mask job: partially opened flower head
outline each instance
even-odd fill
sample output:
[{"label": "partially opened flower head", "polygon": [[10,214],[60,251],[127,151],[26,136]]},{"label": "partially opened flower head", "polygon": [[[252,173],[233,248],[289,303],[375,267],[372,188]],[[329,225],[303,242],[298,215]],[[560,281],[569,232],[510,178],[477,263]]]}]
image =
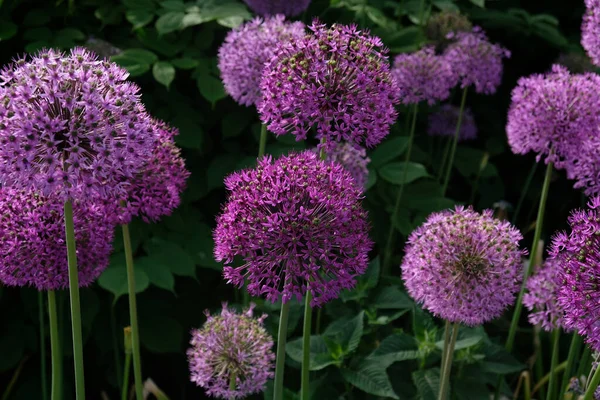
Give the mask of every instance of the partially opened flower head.
[{"label": "partially opened flower head", "polygon": [[282,14],[290,17],[299,15],[307,9],[310,3],[310,0],[243,0],[256,14],[263,16]]},{"label": "partially opened flower head", "polygon": [[[346,142],[341,142],[327,149],[326,154],[326,160],[342,165],[344,169],[350,173],[357,187],[364,189],[367,183],[369,171],[367,166],[370,161],[366,154],[366,150],[365,149]],[[315,152],[319,153],[320,149],[316,148]]]},{"label": "partially opened flower head", "polygon": [[[453,137],[455,133],[460,111],[459,107],[449,104],[445,104],[436,111],[430,114],[428,124],[427,133],[432,136],[442,136]],[[474,139],[477,137],[477,128],[472,111],[467,106],[463,111],[463,113],[458,140],[462,141]]]},{"label": "partially opened flower head", "polygon": [[387,54],[380,39],[360,30],[355,26],[334,25],[329,27],[315,20],[310,27],[311,33],[298,40],[293,40],[281,45],[265,68],[261,84],[263,99],[258,108],[263,122],[268,125],[269,130],[277,135],[293,133],[297,140],[304,140],[313,127],[317,138],[326,138],[328,143],[344,140],[368,147],[378,144],[388,133],[397,116],[394,105],[398,103],[398,92],[390,71]]},{"label": "partially opened flower head", "polygon": [[570,232],[563,232],[558,234],[553,238],[551,255],[554,261],[559,264],[559,280],[558,301],[560,306],[564,311],[564,326],[575,331],[584,338],[594,351],[600,351],[600,293],[598,289],[600,282],[600,255],[598,251],[600,244],[600,198],[596,197],[590,200],[587,209],[574,211],[569,218]]},{"label": "partially opened flower head", "polygon": [[488,94],[494,94],[501,82],[503,70],[503,59],[510,57],[510,52],[501,46],[490,42],[484,32],[479,27],[475,27],[471,32],[462,32],[456,33],[453,37],[454,41],[445,51],[445,56],[452,66],[453,70],[458,74],[460,87],[463,88],[473,86],[477,93]]},{"label": "partially opened flower head", "polygon": [[0,71],[0,182],[9,186],[40,191],[44,194],[57,193],[66,199],[79,195],[87,197],[110,196],[122,190],[127,177],[131,176],[149,155],[153,144],[149,119],[140,101],[137,86],[126,81],[128,73],[114,63],[98,60],[95,55],[81,48],[75,48],[67,54],[52,50],[43,51],[32,57],[17,60]]},{"label": "partially opened flower head", "polygon": [[[219,315],[211,315],[206,311],[207,320],[201,329],[192,330],[191,348],[187,352],[191,377],[191,381],[204,388],[209,396],[226,400],[235,399],[242,399],[252,394],[262,392],[268,380],[273,377],[273,363],[275,356],[272,350],[273,340],[262,325],[266,315],[255,319],[253,312],[254,304],[242,313],[237,313],[223,304],[223,309]],[[235,388],[230,385],[232,377],[235,381]]]},{"label": "partially opened flower head", "polygon": [[225,89],[238,103],[248,106],[256,104],[261,98],[260,80],[265,65],[273,56],[279,43],[287,41],[293,38],[300,38],[305,35],[304,24],[300,22],[286,22],[282,14],[264,19],[256,18],[229,32],[219,50],[218,55],[218,64]]},{"label": "partially opened flower head", "polygon": [[[20,190],[5,187],[0,190],[0,255],[0,283],[11,286],[32,286],[39,290],[56,290],[69,288],[67,256],[64,221],[63,202],[58,195],[43,196],[30,191]],[[114,227],[105,217],[104,208],[75,201],[73,205],[74,226],[77,249],[79,286],[88,286],[108,267]]]},{"label": "partially opened flower head", "polygon": [[[255,296],[264,296],[272,302],[280,300],[287,302],[293,297],[300,299],[309,289],[312,295],[312,306],[319,306],[337,297],[340,291],[354,287],[356,276],[365,272],[368,262],[368,253],[372,246],[368,236],[367,214],[361,206],[362,189],[355,184],[350,174],[340,164],[321,161],[313,151],[305,151],[284,156],[274,161],[269,157],[262,158],[257,167],[232,174],[224,180],[229,195],[214,232],[216,260],[225,262],[224,275],[229,282],[241,287],[247,280],[249,293]],[[236,257],[240,257],[241,265],[234,262]]]},{"label": "partially opened flower head", "polygon": [[553,259],[549,259],[529,277],[526,283],[527,291],[523,298],[523,303],[529,311],[528,319],[531,324],[535,325],[539,324],[544,330],[549,331],[563,327],[563,312],[558,303],[558,293],[560,285],[560,263]]},{"label": "partially opened flower head", "polygon": [[445,57],[436,55],[433,47],[427,47],[413,53],[401,54],[395,57],[392,70],[392,74],[397,84],[401,101],[404,104],[413,104],[425,101],[430,105],[446,99],[450,96],[450,90],[456,85],[457,79],[451,65]]},{"label": "partially opened flower head", "polygon": [[585,0],[586,10],[583,19],[581,30],[581,44],[595,65],[600,66],[600,0]]},{"label": "partially opened flower head", "polygon": [[513,303],[522,278],[522,257],[524,253],[519,247],[519,242],[522,238],[520,232],[507,222],[494,219],[491,210],[487,210],[480,214],[470,209],[459,207],[455,209],[431,214],[424,224],[410,234],[402,266],[402,277],[410,295],[426,309],[435,315],[448,321],[472,326],[481,324],[499,317],[505,309]]}]

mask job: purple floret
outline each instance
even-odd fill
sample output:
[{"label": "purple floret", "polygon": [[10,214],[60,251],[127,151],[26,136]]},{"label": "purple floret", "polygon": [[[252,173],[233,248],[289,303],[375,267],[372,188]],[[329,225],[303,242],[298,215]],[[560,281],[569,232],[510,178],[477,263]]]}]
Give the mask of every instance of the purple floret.
[{"label": "purple floret", "polygon": [[563,312],[558,303],[557,298],[561,279],[559,274],[560,268],[560,263],[553,259],[549,259],[529,277],[526,284],[527,290],[523,298],[523,303],[530,312],[528,318],[530,323],[534,325],[540,324],[544,330],[549,331],[563,327]]},{"label": "purple floret", "polygon": [[[368,179],[369,172],[367,166],[370,161],[366,154],[366,150],[364,148],[356,146],[346,142],[341,142],[329,147],[326,151],[326,157],[327,161],[335,162],[343,166],[345,170],[349,172],[359,188],[364,189]],[[319,154],[320,150],[319,148],[314,148],[315,154]]]},{"label": "purple floret", "polygon": [[[312,150],[284,156],[274,161],[269,157],[262,158],[257,167],[232,174],[224,180],[229,195],[214,232],[216,261],[225,261],[224,275],[228,282],[240,287],[247,281],[249,294],[264,297],[273,302],[280,300],[287,302],[293,297],[300,299],[307,291],[307,285],[313,297],[311,306],[319,306],[338,297],[341,290],[353,288],[356,276],[365,272],[372,243],[368,236],[369,226],[366,213],[361,205],[362,189],[355,184],[351,175],[340,164],[321,161]],[[240,266],[233,266],[236,255],[244,261]]]},{"label": "purple floret", "polygon": [[[443,136],[452,137],[455,135],[456,127],[458,120],[460,109],[452,104],[446,104],[441,106],[438,110],[430,114],[429,117],[427,133],[432,136]],[[459,132],[459,141],[471,140],[477,138],[477,128],[473,114],[467,106],[463,111],[463,115]]]},{"label": "purple floret", "polygon": [[402,277],[409,294],[426,309],[435,315],[451,322],[474,326],[490,321],[500,316],[504,310],[514,302],[515,294],[519,291],[522,278],[522,257],[525,252],[519,248],[519,242],[522,238],[521,233],[508,222],[495,219],[491,210],[486,210],[481,214],[459,206],[455,209],[431,214],[423,225],[419,227],[409,236],[402,265]]},{"label": "purple floret", "polygon": [[595,65],[600,66],[600,0],[585,0],[586,10],[583,19],[581,30],[581,44]]}]

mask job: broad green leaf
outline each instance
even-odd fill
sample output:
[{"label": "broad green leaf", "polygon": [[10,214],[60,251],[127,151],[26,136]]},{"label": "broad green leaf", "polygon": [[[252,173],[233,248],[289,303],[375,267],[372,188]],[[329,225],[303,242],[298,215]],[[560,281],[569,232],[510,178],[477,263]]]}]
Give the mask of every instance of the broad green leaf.
[{"label": "broad green leaf", "polygon": [[155,6],[155,2],[152,0],[122,0],[123,5],[128,9],[145,9],[150,11],[154,11],[156,7]]},{"label": "broad green leaf", "polygon": [[506,374],[519,372],[526,367],[517,360],[508,352],[502,346],[490,343],[487,343],[484,349],[485,358],[481,365],[481,366],[484,371],[498,374]]},{"label": "broad green leaf", "polygon": [[336,320],[329,325],[323,334],[324,338],[328,339],[330,343],[334,343],[340,347],[342,355],[346,355],[354,351],[358,346],[363,333],[364,315],[364,311],[359,313],[356,317],[349,319],[344,318]]},{"label": "broad green leaf", "polygon": [[412,300],[403,292],[399,288],[391,286],[389,286],[382,289],[376,297],[372,305],[378,309],[411,309],[414,304]]},{"label": "broad green leaf", "polygon": [[160,262],[170,270],[175,275],[195,277],[195,263],[189,254],[177,243],[171,242],[156,237],[145,244],[145,249],[149,256],[153,258],[153,261]]},{"label": "broad green leaf", "polygon": [[382,178],[391,183],[399,185],[403,183],[409,183],[421,178],[430,176],[422,164],[411,162],[394,162],[385,165],[379,169],[379,173]]},{"label": "broad green leaf", "polygon": [[186,12],[186,5],[183,1],[179,0],[164,0],[160,2],[160,6],[164,9],[170,11]]},{"label": "broad green leaf", "polygon": [[459,12],[460,10],[458,6],[451,0],[433,0],[432,3],[433,5],[443,11]]},{"label": "broad green leaf", "polygon": [[23,20],[23,26],[41,26],[46,25],[50,22],[51,17],[47,11],[43,9],[35,9],[28,12],[25,16]]},{"label": "broad green leaf", "polygon": [[[309,370],[314,371],[320,370],[330,365],[340,363],[330,353],[330,352],[323,337],[319,335],[311,335],[310,348],[310,353]],[[286,343],[286,354],[293,360],[299,363],[302,363],[303,353],[303,346],[302,342],[303,338],[299,338]]]},{"label": "broad green leaf", "polygon": [[[463,349],[474,346],[478,344],[483,340],[483,336],[479,335],[475,335],[473,336],[467,337],[457,340],[454,349],[454,351],[462,350]],[[443,350],[444,343],[443,340],[436,342],[436,347],[441,350]]]},{"label": "broad green leaf", "polygon": [[169,62],[161,61],[154,64],[152,72],[155,79],[169,89],[171,83],[175,77],[175,68]]},{"label": "broad green leaf", "polygon": [[484,8],[485,6],[485,0],[470,0],[471,2],[472,3],[479,7]]},{"label": "broad green leaf", "polygon": [[161,260],[155,259],[151,257],[142,257],[135,260],[136,265],[145,272],[149,279],[150,283],[160,288],[174,292],[174,278],[172,273],[168,266],[164,264]]},{"label": "broad green leaf", "polygon": [[340,371],[344,379],[352,385],[365,392],[372,395],[395,399],[399,399],[398,395],[394,392],[385,368],[375,363],[364,362],[356,369],[342,368]]},{"label": "broad green leaf", "polygon": [[395,362],[418,359],[422,356],[418,350],[418,342],[412,337],[403,333],[398,334],[393,334],[385,338],[378,347],[368,356],[366,360],[380,365],[385,369]]},{"label": "broad green leaf", "polygon": [[134,9],[126,11],[125,16],[128,22],[132,24],[133,28],[136,29],[143,27],[150,23],[154,18],[154,13],[150,11],[143,9]]},{"label": "broad green leaf", "polygon": [[132,48],[123,51],[119,54],[112,57],[111,59],[116,62],[121,59],[129,59],[134,60],[142,64],[146,64],[150,65],[158,61],[158,58],[155,53],[146,49],[138,48]]},{"label": "broad green leaf", "polygon": [[440,372],[439,368],[433,368],[426,370],[418,370],[412,373],[413,382],[417,388],[418,392],[420,396],[421,400],[436,400],[438,395],[440,382]]},{"label": "broad green leaf", "polygon": [[407,147],[408,143],[408,137],[397,137],[395,138],[386,140],[375,149],[370,156],[371,163],[375,168],[380,167],[389,162],[393,160],[404,153]]},{"label": "broad green leaf", "polygon": [[[101,275],[98,280],[99,285],[106,290],[112,293],[115,297],[115,302],[120,296],[128,293],[127,278],[127,269],[125,263],[125,257],[124,253],[117,253],[112,256],[110,265]],[[136,294],[146,290],[149,284],[149,280],[147,275],[143,269],[136,265],[134,268]]]},{"label": "broad green leaf", "polygon": [[377,175],[374,169],[370,168],[368,168],[368,174],[367,181],[365,185],[365,192],[372,188],[376,183],[377,181]]},{"label": "broad green leaf", "polygon": [[171,64],[180,69],[192,69],[198,66],[199,65],[199,61],[195,59],[189,58],[177,58],[179,59],[175,59],[171,60]]},{"label": "broad green leaf", "polygon": [[198,77],[196,81],[199,90],[203,97],[209,102],[214,105],[217,101],[227,97],[221,80],[210,75],[206,75]]},{"label": "broad green leaf", "polygon": [[8,40],[16,34],[18,29],[17,25],[12,22],[6,20],[0,19],[0,41],[4,40]]},{"label": "broad green leaf", "polygon": [[140,326],[140,335],[141,343],[149,350],[156,353],[180,353],[183,336],[183,328],[179,322],[172,318],[159,315],[155,315],[150,317],[140,318],[139,324]]},{"label": "broad green leaf", "polygon": [[155,24],[156,29],[160,35],[161,35],[179,30],[183,28],[183,20],[186,14],[180,11],[171,11],[164,14],[158,18]]}]

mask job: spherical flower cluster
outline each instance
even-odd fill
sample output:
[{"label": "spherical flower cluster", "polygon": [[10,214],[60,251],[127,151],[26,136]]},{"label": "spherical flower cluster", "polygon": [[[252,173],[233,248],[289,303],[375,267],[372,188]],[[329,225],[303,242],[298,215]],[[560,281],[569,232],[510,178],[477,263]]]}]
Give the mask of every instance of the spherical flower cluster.
[{"label": "spherical flower cluster", "polygon": [[564,311],[564,326],[575,331],[586,339],[594,351],[600,351],[600,292],[598,288],[600,281],[600,255],[597,250],[600,245],[600,198],[595,197],[588,204],[589,209],[573,211],[569,219],[570,233],[562,232],[554,236],[550,253],[553,260],[560,264],[559,275],[560,284],[558,291],[558,301],[560,306]]},{"label": "spherical flower cluster", "polygon": [[168,215],[180,204],[181,194],[185,188],[186,181],[190,174],[185,167],[185,163],[180,153],[180,149],[175,145],[174,137],[179,133],[174,129],[161,122],[155,121],[154,126],[156,139],[152,154],[138,173],[129,179],[124,195],[106,202],[108,205],[107,214],[117,224],[128,224],[134,216],[141,217],[145,222],[157,221],[163,216]]},{"label": "spherical flower cluster", "polygon": [[[441,106],[438,110],[430,114],[428,118],[428,126],[427,133],[432,136],[448,136],[453,137],[455,134],[457,124],[460,111],[459,108],[450,104],[446,104]],[[467,107],[463,110],[463,114],[461,124],[459,131],[459,141],[474,139],[477,137],[477,128],[473,114],[470,109]]]},{"label": "spherical flower cluster", "polygon": [[594,74],[572,75],[562,66],[554,65],[551,72],[545,75],[538,74],[520,79],[517,87],[513,89],[506,130],[509,144],[515,154],[524,154],[532,151],[538,154],[538,161],[544,156],[546,163],[552,161],[558,169],[567,168],[569,174],[577,174],[577,159],[582,156],[582,143],[590,138],[597,136],[600,119],[600,78]]},{"label": "spherical flower cluster", "polygon": [[[191,348],[187,352],[191,377],[191,381],[206,389],[208,395],[228,400],[245,398],[251,394],[263,391],[268,380],[273,377],[273,363],[275,356],[272,350],[273,340],[262,325],[266,315],[259,318],[253,318],[253,304],[241,314],[227,308],[226,302],[220,314],[213,317],[206,311],[207,320],[201,329],[192,330]],[[235,381],[235,388],[229,387],[232,376]]]},{"label": "spherical flower cluster", "polygon": [[305,11],[308,7],[311,0],[243,0],[255,13],[263,16],[281,14],[288,16],[296,16]]},{"label": "spherical flower cluster", "polygon": [[279,43],[287,41],[293,38],[299,39],[305,35],[304,26],[301,22],[286,22],[283,15],[278,15],[273,17],[269,17],[264,20],[257,18],[244,24],[228,33],[218,52],[218,65],[226,92],[234,98],[238,103],[248,106],[257,104],[261,97],[260,80],[266,62],[272,58]]},{"label": "spherical flower cluster", "polygon": [[447,99],[450,95],[450,90],[456,85],[457,79],[456,75],[453,71],[452,67],[445,57],[436,55],[433,47],[426,47],[416,52],[408,54],[400,54],[395,58],[392,70],[392,75],[396,81],[402,104],[414,104],[424,101],[431,105],[438,101]]},{"label": "spherical flower cluster", "polygon": [[545,262],[526,282],[527,291],[523,298],[523,303],[530,312],[528,318],[530,323],[534,325],[540,324],[543,329],[547,331],[551,331],[562,327],[563,312],[559,306],[557,300],[558,291],[560,284],[560,279],[559,274],[560,264],[554,260],[550,259]]},{"label": "spherical flower cluster", "polygon": [[77,47],[67,54],[52,50],[44,51],[28,59],[21,59],[0,71],[0,182],[10,187],[39,190],[44,194],[56,192],[66,199],[79,195],[86,197],[112,195],[122,190],[127,177],[131,176],[150,154],[154,139],[151,135],[150,121],[139,98],[137,86],[125,81],[129,73],[112,62],[98,60],[86,50]]},{"label": "spherical flower cluster", "polygon": [[448,37],[459,32],[468,32],[472,30],[472,25],[467,17],[457,12],[451,11],[442,11],[444,12],[435,13],[428,19],[425,31],[427,37],[431,42],[435,43],[438,50],[443,50],[453,41]]},{"label": "spherical flower cluster", "polygon": [[[63,200],[55,194],[47,196],[36,194],[32,191],[20,190],[5,187],[0,190],[0,264],[0,283],[11,286],[32,286],[39,290],[56,290],[69,288],[67,256],[64,222]],[[113,225],[106,220],[103,208],[75,201],[73,207],[75,234],[77,247],[79,286],[86,286],[93,282],[108,266],[113,236]]]},{"label": "spherical flower cluster", "polygon": [[454,211],[449,210],[431,214],[424,224],[411,233],[408,240],[402,265],[402,277],[410,295],[435,315],[451,322],[462,323],[472,326],[481,324],[500,316],[505,308],[512,304],[519,289],[522,276],[522,257],[524,253],[519,247],[519,242],[522,238],[521,233],[507,222],[494,219],[491,210],[487,210],[480,214],[470,209],[456,207]]},{"label": "spherical flower cluster", "polygon": [[395,122],[397,115],[394,105],[398,103],[398,92],[390,72],[388,60],[380,39],[358,30],[356,26],[333,25],[329,28],[315,20],[310,27],[312,33],[299,40],[293,40],[280,46],[276,54],[265,68],[261,83],[263,99],[258,108],[263,123],[268,124],[269,130],[277,135],[292,133],[299,140],[305,140],[311,127],[316,126],[316,138],[326,138],[328,142],[344,140],[369,147],[376,145],[389,133],[390,126]]},{"label": "spherical flower cluster", "polygon": [[597,69],[592,63],[590,59],[585,54],[577,52],[569,52],[565,53],[561,53],[557,59],[555,63],[563,66],[568,69],[571,73],[575,74],[579,74],[589,72],[593,72]]},{"label": "spherical flower cluster", "polygon": [[594,64],[600,66],[600,0],[585,0],[586,10],[583,19],[581,30],[581,43]]},{"label": "spherical flower cluster", "polygon": [[[319,306],[337,297],[342,289],[351,289],[355,283],[355,277],[367,270],[368,254],[372,246],[368,233],[367,214],[361,206],[362,190],[354,182],[350,174],[339,164],[321,161],[313,151],[305,151],[284,156],[274,161],[269,157],[262,158],[256,168],[235,173],[226,178],[225,183],[229,196],[221,215],[217,219],[217,226],[214,232],[216,261],[225,261],[224,276],[229,282],[241,287],[247,279],[249,293],[255,296],[265,295],[268,300],[288,302],[294,295],[299,300],[309,289],[312,295],[312,306]],[[243,265],[236,267],[232,266],[235,256],[241,256],[244,261]]]},{"label": "spherical flower cluster", "polygon": [[477,93],[490,94],[495,93],[497,88],[501,83],[503,68],[502,62],[504,58],[510,57],[510,52],[502,46],[490,43],[486,35],[479,27],[475,27],[471,32],[460,32],[453,36],[454,41],[445,51],[445,57],[452,66],[453,71],[458,75],[461,88],[465,88],[469,86],[473,85]]},{"label": "spherical flower cluster", "polygon": [[[367,166],[370,161],[366,154],[366,150],[346,142],[341,142],[333,146],[328,148],[326,152],[326,159],[328,161],[340,164],[344,169],[350,173],[355,183],[359,188],[364,189],[368,179],[369,172]],[[321,149],[315,148],[314,152],[318,155]]]}]

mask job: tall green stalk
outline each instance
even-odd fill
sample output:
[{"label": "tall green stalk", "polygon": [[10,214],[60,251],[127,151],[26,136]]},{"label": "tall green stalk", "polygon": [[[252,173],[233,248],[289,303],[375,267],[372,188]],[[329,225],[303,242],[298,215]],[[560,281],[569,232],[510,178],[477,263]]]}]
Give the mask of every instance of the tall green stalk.
[{"label": "tall green stalk", "polygon": [[448,185],[453,165],[456,150],[461,128],[464,111],[467,95],[468,90],[468,86],[463,89],[463,90],[460,108],[457,123],[453,140],[450,152],[449,159],[443,186],[442,191],[442,195],[445,195]]},{"label": "tall green stalk", "polygon": [[134,265],[133,257],[130,234],[128,224],[124,224],[122,227],[124,248],[125,252],[127,275],[128,285],[130,320],[132,339],[132,349],[134,376],[136,396],[137,400],[143,400],[143,379],[141,365],[139,327],[138,322],[136,298],[136,291]]},{"label": "tall green stalk", "polygon": [[556,328],[552,333],[552,348],[551,365],[548,390],[546,399],[551,400],[555,398],[555,389],[557,378],[557,374],[556,369],[558,364],[559,354],[559,348],[560,328]]},{"label": "tall green stalk", "polygon": [[[237,387],[237,377],[235,373],[232,373],[230,377],[229,388],[230,391],[235,391]],[[235,397],[231,395],[230,400],[235,400]]]},{"label": "tall green stalk", "polygon": [[564,372],[560,390],[559,394],[560,396],[564,395],[568,385],[569,380],[573,375],[573,369],[575,362],[576,358],[578,358],[580,353],[582,341],[581,337],[577,333],[573,333],[568,355],[567,361],[567,365]]},{"label": "tall green stalk", "polygon": [[62,371],[61,366],[61,359],[62,355],[60,349],[57,309],[56,302],[56,296],[54,291],[48,291],[48,309],[49,323],[51,358],[51,400],[61,400]]},{"label": "tall green stalk", "polygon": [[66,239],[68,262],[69,290],[70,298],[71,317],[73,344],[73,350],[76,392],[76,400],[85,400],[84,364],[83,361],[83,345],[81,321],[81,314],[77,260],[76,246],[73,215],[73,209],[71,199],[64,202],[64,216]]},{"label": "tall green stalk", "polygon": [[385,249],[382,272],[382,275],[388,275],[391,261],[395,227],[394,222],[397,218],[400,206],[404,187],[408,171],[408,163],[410,160],[414,138],[417,117],[418,109],[418,103],[415,103],[413,109],[411,126],[405,159],[405,163],[402,182],[399,189],[394,208],[390,221],[390,226],[388,234],[388,238]]},{"label": "tall green stalk", "polygon": [[40,354],[41,376],[41,380],[42,400],[48,400],[47,370],[46,361],[46,346],[45,323],[44,300],[43,292],[38,291],[38,313],[40,329]]},{"label": "tall green stalk", "polygon": [[444,363],[440,374],[440,387],[438,395],[438,400],[446,400],[450,385],[450,376],[452,364],[455,345],[457,340],[459,323],[453,323],[452,330],[448,346],[444,345],[445,349],[444,350],[446,354],[444,359]]},{"label": "tall green stalk", "polygon": [[536,258],[538,247],[538,243],[540,239],[541,235],[545,210],[553,168],[553,163],[549,162],[547,166],[537,216],[533,242],[531,248],[530,256],[527,268],[523,277],[523,283],[516,302],[509,332],[505,347],[507,351],[512,352],[517,328],[523,306],[522,302],[526,286],[526,282],[532,271]]},{"label": "tall green stalk", "polygon": [[447,351],[449,346],[450,340],[451,327],[451,323],[447,320],[445,321],[444,332],[444,338],[442,351],[441,364],[441,369],[442,371],[445,365],[445,360],[447,355]]},{"label": "tall green stalk", "polygon": [[259,159],[265,154],[267,137],[267,128],[265,124],[261,124],[261,128],[259,143],[259,147],[258,156]]},{"label": "tall green stalk", "polygon": [[594,393],[597,387],[599,386],[600,382],[600,367],[597,367],[591,379],[588,383],[586,391],[583,400],[592,400],[594,397]]},{"label": "tall green stalk", "polygon": [[283,391],[284,387],[283,383],[285,363],[285,354],[287,335],[290,302],[282,303],[281,309],[278,332],[275,375],[274,382],[274,400],[283,400]]},{"label": "tall green stalk", "polygon": [[309,369],[310,365],[310,354],[311,332],[312,308],[310,304],[312,299],[310,288],[307,288],[305,299],[305,307],[303,329],[303,355],[301,369],[301,391],[300,400],[309,400],[310,396],[310,373]]}]

